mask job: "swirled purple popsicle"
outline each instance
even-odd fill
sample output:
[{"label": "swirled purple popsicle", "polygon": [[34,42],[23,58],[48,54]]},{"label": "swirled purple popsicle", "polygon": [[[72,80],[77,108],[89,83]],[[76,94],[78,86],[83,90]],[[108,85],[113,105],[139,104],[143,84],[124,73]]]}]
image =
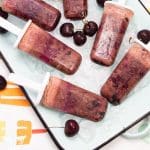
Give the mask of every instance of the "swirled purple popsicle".
[{"label": "swirled purple popsicle", "polygon": [[0,0],[2,1],[0,5],[1,6],[3,10],[16,16],[22,19],[27,20],[31,19],[33,22],[42,28],[46,30],[50,31],[54,30],[58,23],[60,19],[61,15],[60,11],[42,0]]},{"label": "swirled purple popsicle", "polygon": [[100,25],[97,33],[93,47],[91,53],[91,59],[96,62],[104,65],[109,66],[113,64],[117,55],[118,52],[124,36],[128,26],[130,20],[133,15],[133,11],[130,9],[117,3],[113,2],[108,2],[108,0],[105,4],[104,10]]},{"label": "swirled purple popsicle", "polygon": [[107,100],[103,97],[99,95],[96,95],[96,94],[79,87],[70,83],[55,77],[51,77],[44,92],[41,102],[42,105],[49,108],[54,109],[71,114],[88,119],[94,121],[100,121],[104,117],[107,107]]},{"label": "swirled purple popsicle", "polygon": [[87,0],[63,0],[64,14],[66,18],[76,20],[85,18],[87,15],[88,10],[87,9],[88,5],[87,7]]},{"label": "swirled purple popsicle", "polygon": [[79,66],[81,62],[81,55],[51,35],[33,23],[31,23],[22,37],[19,43],[18,44],[18,48],[25,52],[26,52],[31,55],[52,66],[65,73],[70,74],[71,74],[75,73]]}]

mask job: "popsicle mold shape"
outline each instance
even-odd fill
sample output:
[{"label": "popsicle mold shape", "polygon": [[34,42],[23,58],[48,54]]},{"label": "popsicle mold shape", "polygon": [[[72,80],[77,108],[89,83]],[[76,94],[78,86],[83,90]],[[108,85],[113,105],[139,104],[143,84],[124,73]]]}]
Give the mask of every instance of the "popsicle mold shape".
[{"label": "popsicle mold shape", "polygon": [[1,6],[3,10],[16,16],[22,19],[27,20],[31,19],[33,22],[42,28],[46,30],[50,31],[54,30],[58,23],[60,19],[61,15],[60,11],[52,6],[48,4],[42,0],[1,0],[0,5]]},{"label": "popsicle mold shape", "polygon": [[6,20],[4,18],[0,17],[0,26],[14,34],[18,36],[18,38],[15,44],[16,47],[25,52],[35,57],[49,65],[52,66],[61,71],[68,74],[72,74],[76,72],[80,64],[82,59],[81,55],[74,50],[70,47],[60,41],[51,35],[47,32],[42,29],[35,24],[30,21],[27,23],[23,30],[20,29],[12,24]]},{"label": "popsicle mold shape", "polygon": [[96,62],[104,65],[109,66],[113,64],[117,55],[118,52],[124,36],[126,32],[128,25],[134,13],[133,11],[126,6],[119,4],[115,2],[105,2],[105,5],[103,14],[101,22],[97,33],[93,47],[91,53],[91,59]]},{"label": "popsicle mold shape", "polygon": [[136,40],[136,42],[132,44],[127,53],[121,61],[116,68],[112,73],[106,82],[103,86],[101,90],[101,94],[110,102],[115,105],[117,105],[121,103],[132,90],[138,83],[148,72],[150,69],[150,49],[142,43],[140,41]]}]

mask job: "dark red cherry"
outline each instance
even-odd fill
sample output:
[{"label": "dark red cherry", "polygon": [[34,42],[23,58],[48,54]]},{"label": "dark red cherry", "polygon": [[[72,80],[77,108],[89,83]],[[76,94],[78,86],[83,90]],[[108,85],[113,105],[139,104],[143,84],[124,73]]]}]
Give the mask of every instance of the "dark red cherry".
[{"label": "dark red cherry", "polygon": [[69,37],[73,36],[74,32],[74,27],[72,23],[65,23],[61,25],[60,30],[61,35],[65,37]]},{"label": "dark red cherry", "polygon": [[139,31],[137,35],[137,38],[143,42],[143,43],[147,44],[150,40],[150,30],[144,29],[140,31]]},{"label": "dark red cherry", "polygon": [[74,43],[79,46],[80,46],[84,44],[85,44],[85,43],[87,39],[87,38],[83,31],[77,31],[74,33],[73,40],[74,38]]},{"label": "dark red cherry", "polygon": [[[4,12],[1,8],[0,6],[0,16],[6,19],[8,18],[8,13]],[[2,34],[7,32],[7,30],[6,30],[1,27],[0,28],[0,33]]]},{"label": "dark red cherry", "polygon": [[4,77],[0,75],[0,90],[2,90],[6,88],[7,82]]},{"label": "dark red cherry", "polygon": [[99,6],[104,7],[104,5],[105,1],[109,1],[107,0],[96,0]]},{"label": "dark red cherry", "polygon": [[79,130],[79,126],[77,122],[74,120],[68,120],[65,124],[65,130],[64,131],[66,136],[71,137],[77,134]]},{"label": "dark red cherry", "polygon": [[93,21],[89,21],[89,22],[85,24],[83,30],[85,34],[89,36],[93,36],[97,31],[98,29],[98,25]]}]

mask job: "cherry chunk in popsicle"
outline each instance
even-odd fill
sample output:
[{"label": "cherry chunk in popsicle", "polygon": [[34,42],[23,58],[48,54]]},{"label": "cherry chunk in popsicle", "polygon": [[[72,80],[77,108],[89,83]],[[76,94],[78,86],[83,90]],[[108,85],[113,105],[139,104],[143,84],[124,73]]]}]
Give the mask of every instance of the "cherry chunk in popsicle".
[{"label": "cherry chunk in popsicle", "polygon": [[133,44],[127,53],[119,64],[116,68],[103,86],[101,90],[101,94],[106,98],[108,99],[108,101],[115,105],[117,105],[121,103],[131,91],[146,74],[150,69],[150,51],[141,44],[142,43],[137,42]]},{"label": "cherry chunk in popsicle", "polygon": [[87,15],[87,6],[88,8],[87,4],[87,0],[63,0],[64,14],[66,18],[76,20],[82,19],[86,17]]}]

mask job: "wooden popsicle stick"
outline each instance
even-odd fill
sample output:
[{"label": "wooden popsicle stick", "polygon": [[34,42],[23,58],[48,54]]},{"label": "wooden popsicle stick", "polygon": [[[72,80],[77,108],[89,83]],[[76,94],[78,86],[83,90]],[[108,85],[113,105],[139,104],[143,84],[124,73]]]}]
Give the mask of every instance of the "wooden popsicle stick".
[{"label": "wooden popsicle stick", "polygon": [[20,29],[16,26],[11,23],[2,17],[0,15],[0,27],[1,27],[16,35],[19,36],[21,32],[21,29]]},{"label": "wooden popsicle stick", "polygon": [[36,92],[39,92],[41,88],[41,85],[37,83],[34,82],[34,81],[27,79],[26,80],[23,76],[22,78],[21,76],[14,73],[10,73],[8,79],[7,79],[10,83],[10,81],[21,86],[28,88]]},{"label": "wooden popsicle stick", "polygon": [[50,74],[47,72],[45,76],[43,82],[42,80],[42,84],[36,83],[34,81],[27,79],[26,80],[23,76],[22,78],[21,76],[14,73],[10,73],[8,78],[7,80],[14,83],[29,89],[34,91],[38,93],[37,97],[35,101],[35,103],[37,106],[40,102],[43,95],[45,89],[50,77]]},{"label": "wooden popsicle stick", "polygon": [[128,0],[118,0],[118,4],[119,3],[123,5],[126,5],[127,1]]}]

